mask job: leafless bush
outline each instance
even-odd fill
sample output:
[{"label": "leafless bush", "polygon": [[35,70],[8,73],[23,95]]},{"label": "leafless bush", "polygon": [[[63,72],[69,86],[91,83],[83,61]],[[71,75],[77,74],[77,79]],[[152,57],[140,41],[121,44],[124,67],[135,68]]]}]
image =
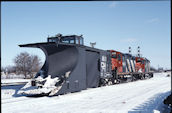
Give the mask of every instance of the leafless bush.
[{"label": "leafless bush", "polygon": [[15,66],[14,66],[9,65],[5,67],[1,67],[1,72],[8,73],[15,73],[16,71],[16,70]]},{"label": "leafless bush", "polygon": [[1,72],[5,72],[5,68],[1,66]]},{"label": "leafless bush", "polygon": [[150,71],[157,72],[158,70],[152,66],[150,67]]}]

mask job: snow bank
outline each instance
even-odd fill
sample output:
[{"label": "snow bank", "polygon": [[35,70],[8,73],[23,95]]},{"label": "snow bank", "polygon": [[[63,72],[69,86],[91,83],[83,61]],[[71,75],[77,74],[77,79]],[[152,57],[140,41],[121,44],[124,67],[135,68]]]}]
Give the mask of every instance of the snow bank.
[{"label": "snow bank", "polygon": [[23,82],[28,82],[32,79],[1,79],[1,84],[16,83]]}]

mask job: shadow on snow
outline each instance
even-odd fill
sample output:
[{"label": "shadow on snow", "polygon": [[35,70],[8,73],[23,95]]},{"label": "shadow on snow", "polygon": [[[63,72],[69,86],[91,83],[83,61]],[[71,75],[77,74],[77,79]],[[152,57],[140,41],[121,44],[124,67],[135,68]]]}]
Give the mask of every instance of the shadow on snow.
[{"label": "shadow on snow", "polygon": [[169,91],[167,92],[158,94],[151,98],[147,101],[142,104],[137,106],[133,109],[132,110],[132,111],[127,112],[130,113],[153,113],[155,109],[156,110],[160,111],[160,113],[170,113],[170,109],[171,110],[168,106],[163,103],[164,99],[172,93]]},{"label": "shadow on snow", "polygon": [[23,96],[16,93],[26,84],[21,84],[23,85],[13,85],[5,86],[1,86],[1,90],[11,90],[9,89],[14,90],[15,90],[15,93],[11,96],[15,97],[19,97]]}]

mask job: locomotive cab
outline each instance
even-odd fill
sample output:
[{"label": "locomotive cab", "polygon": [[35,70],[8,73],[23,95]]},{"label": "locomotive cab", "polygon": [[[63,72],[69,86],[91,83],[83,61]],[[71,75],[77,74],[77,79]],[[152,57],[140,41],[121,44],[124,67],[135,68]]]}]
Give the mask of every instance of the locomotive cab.
[{"label": "locomotive cab", "polygon": [[139,72],[145,72],[144,68],[145,70],[145,59],[140,57],[136,57],[136,68],[137,72],[141,71]]},{"label": "locomotive cab", "polygon": [[82,35],[80,36],[75,35],[63,36],[60,34],[59,34],[54,37],[48,37],[47,42],[63,43],[64,44],[71,44],[84,45],[84,43]]},{"label": "locomotive cab", "polygon": [[111,58],[112,70],[117,70],[117,73],[119,73],[123,72],[122,67],[122,53],[118,52],[119,51],[110,50],[111,54]]}]

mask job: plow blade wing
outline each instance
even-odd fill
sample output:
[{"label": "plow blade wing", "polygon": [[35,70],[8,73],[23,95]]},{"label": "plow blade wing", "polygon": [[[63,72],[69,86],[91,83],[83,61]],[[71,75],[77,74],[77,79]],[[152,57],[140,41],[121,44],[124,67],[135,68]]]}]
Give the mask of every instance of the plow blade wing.
[{"label": "plow blade wing", "polygon": [[[84,72],[84,68],[86,68],[80,65],[84,63],[84,61],[83,57],[79,57],[78,51],[79,53],[80,49],[79,51],[76,46],[71,45],[59,44],[54,43],[50,42],[52,43],[38,43],[22,45],[18,45],[21,47],[31,47],[40,48],[44,53],[46,57],[45,63],[44,64],[40,71],[37,73],[32,81],[34,82],[34,85],[32,84],[26,88],[23,88],[21,92],[23,93],[21,94],[34,95],[42,94],[45,95],[50,94],[50,96],[55,95],[63,94],[65,93],[78,91],[86,88],[85,84],[84,83],[86,78],[83,77],[85,77],[84,73],[81,75],[82,72]],[[37,79],[40,78],[45,81],[47,81],[42,84],[43,85],[37,84],[41,82]],[[52,84],[51,82],[55,79],[56,78],[60,79],[58,81],[58,82]],[[79,86],[79,82],[81,82],[84,84],[80,84]],[[81,68],[78,72],[78,69],[77,68]],[[37,87],[36,89],[31,87]],[[48,88],[47,89],[47,90],[44,89]]]}]

